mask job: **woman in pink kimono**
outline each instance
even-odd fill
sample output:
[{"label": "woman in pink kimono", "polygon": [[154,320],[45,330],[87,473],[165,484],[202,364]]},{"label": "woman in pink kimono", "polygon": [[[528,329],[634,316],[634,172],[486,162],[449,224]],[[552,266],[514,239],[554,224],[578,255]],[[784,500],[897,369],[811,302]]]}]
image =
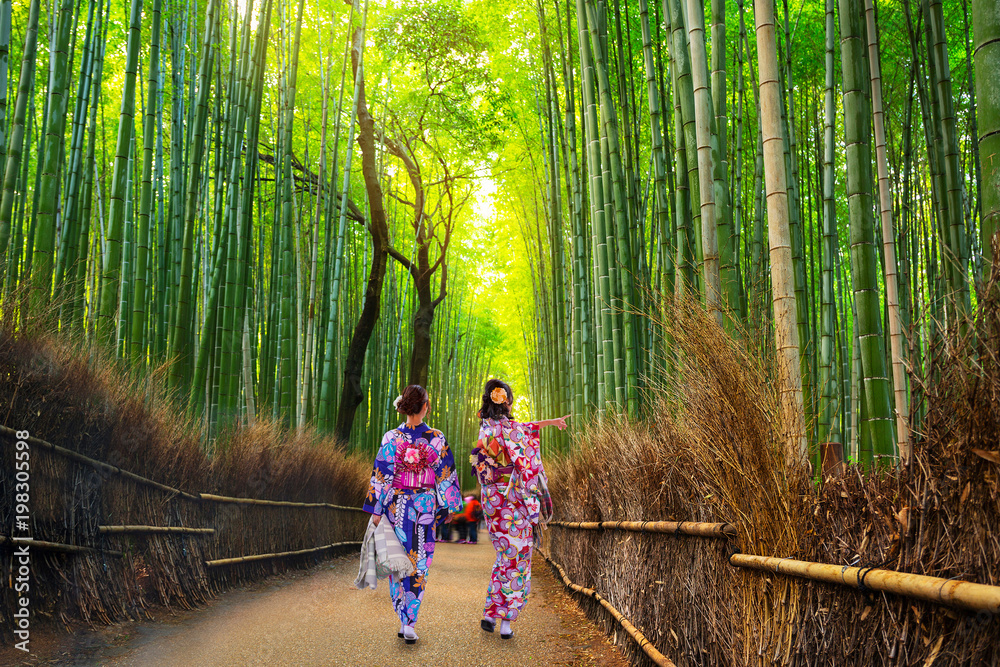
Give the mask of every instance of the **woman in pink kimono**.
[{"label": "woman in pink kimono", "polygon": [[501,380],[491,379],[486,383],[479,415],[481,422],[478,441],[470,459],[481,485],[483,511],[491,541],[496,551],[496,558],[488,588],[482,628],[493,633],[497,621],[501,621],[500,632],[503,639],[512,638],[511,623],[516,620],[530,592],[531,558],[533,542],[533,528],[539,521],[540,509],[539,495],[543,492],[544,472],[540,457],[539,430],[546,426],[556,426],[561,430],[566,428],[566,417],[536,422],[520,423],[511,419],[512,389]]}]

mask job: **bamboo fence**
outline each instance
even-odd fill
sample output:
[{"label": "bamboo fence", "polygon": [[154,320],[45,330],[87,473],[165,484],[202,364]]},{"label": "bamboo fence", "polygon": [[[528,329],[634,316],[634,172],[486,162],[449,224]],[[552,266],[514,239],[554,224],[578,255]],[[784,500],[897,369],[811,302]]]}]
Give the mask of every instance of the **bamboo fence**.
[{"label": "bamboo fence", "polygon": [[[35,613],[68,623],[75,616],[88,623],[145,617],[148,601],[190,608],[236,582],[258,578],[279,571],[296,559],[306,564],[332,551],[358,546],[365,515],[360,508],[326,502],[303,502],[189,492],[35,437],[29,437],[32,481],[31,534],[41,539],[23,539],[0,536],[0,549],[7,550],[23,543],[38,551],[33,562],[34,598],[40,601]],[[5,456],[13,452],[17,431],[0,425],[0,436]],[[78,517],[74,525],[67,524],[66,516]],[[255,484],[266,493],[266,484]]]},{"label": "bamboo fence", "polygon": [[[728,560],[732,566],[836,585],[843,585],[863,591],[868,590],[885,592],[934,603],[974,611],[983,611],[995,614],[1000,613],[1000,586],[888,570],[877,568],[830,564],[738,553],[733,553]],[[549,526],[580,530],[614,530],[707,537],[731,538],[737,536],[737,528],[730,524],[719,523],[656,521],[625,521],[570,522],[550,521]],[[556,566],[563,575],[562,567]]]},{"label": "bamboo fence", "polygon": [[619,611],[598,593],[592,589],[581,586],[572,582],[562,567],[548,556],[543,550],[542,554],[549,563],[555,568],[566,587],[589,597],[603,606],[619,624],[635,641],[641,650],[657,665],[661,667],[674,667],[674,663],[657,649],[638,628],[637,628]]}]

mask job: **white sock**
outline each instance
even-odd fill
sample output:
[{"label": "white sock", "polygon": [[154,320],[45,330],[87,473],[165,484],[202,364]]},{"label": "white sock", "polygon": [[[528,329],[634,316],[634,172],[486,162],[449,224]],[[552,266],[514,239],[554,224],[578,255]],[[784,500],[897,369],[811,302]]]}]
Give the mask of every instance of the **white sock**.
[{"label": "white sock", "polygon": [[404,638],[413,640],[418,639],[418,637],[415,632],[415,629],[411,626],[404,626],[403,628]]},{"label": "white sock", "polygon": [[504,619],[501,623],[500,628],[500,634],[511,634],[511,629],[509,620]]}]

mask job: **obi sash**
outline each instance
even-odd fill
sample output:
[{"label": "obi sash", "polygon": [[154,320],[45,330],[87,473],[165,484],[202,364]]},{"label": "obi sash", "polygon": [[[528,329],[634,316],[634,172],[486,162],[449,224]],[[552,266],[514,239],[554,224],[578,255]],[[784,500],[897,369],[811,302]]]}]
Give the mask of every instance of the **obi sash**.
[{"label": "obi sash", "polygon": [[435,474],[432,468],[425,468],[419,471],[398,470],[394,475],[392,484],[394,488],[423,488],[428,487],[433,488],[435,485]]},{"label": "obi sash", "polygon": [[509,485],[512,476],[515,470],[514,465],[508,465],[506,466],[500,466],[494,469],[499,477],[498,484]]}]

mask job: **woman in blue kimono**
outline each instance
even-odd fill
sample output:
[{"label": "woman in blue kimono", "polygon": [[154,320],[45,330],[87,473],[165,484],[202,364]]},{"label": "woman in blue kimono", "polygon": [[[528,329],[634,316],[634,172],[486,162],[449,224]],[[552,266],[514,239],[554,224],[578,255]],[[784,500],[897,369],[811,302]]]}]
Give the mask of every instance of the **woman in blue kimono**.
[{"label": "woman in blue kimono", "polygon": [[398,635],[411,645],[417,641],[415,627],[434,550],[434,525],[441,518],[460,512],[463,504],[452,453],[442,433],[422,423],[430,405],[426,390],[418,385],[409,385],[396,402],[396,410],[407,417],[404,423],[384,435],[375,461],[369,489],[363,509],[373,515],[372,520],[377,526],[384,516],[392,525],[395,533],[414,566],[416,574],[401,579],[390,575],[390,592],[401,626]]}]

